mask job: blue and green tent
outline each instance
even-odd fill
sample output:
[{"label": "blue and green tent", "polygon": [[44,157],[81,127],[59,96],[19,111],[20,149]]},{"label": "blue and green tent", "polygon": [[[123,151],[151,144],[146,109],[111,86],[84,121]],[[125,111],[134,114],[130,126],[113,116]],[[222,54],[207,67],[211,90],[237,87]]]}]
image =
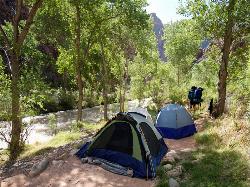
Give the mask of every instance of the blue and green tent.
[{"label": "blue and green tent", "polygon": [[96,158],[107,161],[112,165],[115,164],[133,171],[133,177],[144,178],[152,178],[156,176],[156,167],[160,164],[161,160],[167,152],[168,149],[162,137],[155,127],[153,123],[146,119],[144,115],[134,112],[129,112],[127,113],[119,113],[111,120],[95,135],[94,139],[90,142],[85,143],[82,147],[76,154],[79,158],[89,157]]},{"label": "blue and green tent", "polygon": [[162,108],[158,114],[156,121],[156,127],[164,138],[173,139],[178,139],[190,136],[196,133],[196,128],[193,120],[191,115],[190,114],[186,109],[186,108],[178,104],[169,104]]}]

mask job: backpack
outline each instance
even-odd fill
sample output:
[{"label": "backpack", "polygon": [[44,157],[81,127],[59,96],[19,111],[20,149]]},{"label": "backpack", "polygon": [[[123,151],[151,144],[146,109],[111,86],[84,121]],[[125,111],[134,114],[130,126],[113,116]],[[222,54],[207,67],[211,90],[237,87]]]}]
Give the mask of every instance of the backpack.
[{"label": "backpack", "polygon": [[204,90],[199,88],[195,90],[194,95],[194,101],[197,102],[201,102],[202,101],[201,96],[202,98],[202,91]]},{"label": "backpack", "polygon": [[195,96],[195,91],[194,90],[190,90],[188,94],[188,98],[189,100],[193,100]]}]

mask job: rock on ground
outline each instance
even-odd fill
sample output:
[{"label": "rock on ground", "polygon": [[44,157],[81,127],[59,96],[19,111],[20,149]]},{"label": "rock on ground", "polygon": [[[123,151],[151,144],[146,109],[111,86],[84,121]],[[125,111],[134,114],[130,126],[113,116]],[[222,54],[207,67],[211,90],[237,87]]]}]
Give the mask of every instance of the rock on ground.
[{"label": "rock on ground", "polygon": [[180,187],[179,183],[175,180],[175,179],[171,178],[169,180],[169,187]]},{"label": "rock on ground", "polygon": [[163,162],[172,163],[176,162],[175,161],[175,158],[171,156],[166,156],[163,158]]},{"label": "rock on ground", "polygon": [[44,158],[40,163],[34,165],[31,170],[29,174],[31,177],[34,177],[38,175],[46,169],[49,163],[49,159],[48,158]]},{"label": "rock on ground", "polygon": [[173,166],[171,164],[167,164],[162,167],[164,167],[166,171],[171,170]]},{"label": "rock on ground", "polygon": [[179,155],[177,154],[175,150],[171,150],[171,151],[167,153],[167,157],[172,157],[176,160],[180,160],[181,159]]},{"label": "rock on ground", "polygon": [[169,171],[167,171],[167,175],[170,177],[177,177],[181,175],[183,171],[183,167],[181,166],[176,166],[175,168]]}]

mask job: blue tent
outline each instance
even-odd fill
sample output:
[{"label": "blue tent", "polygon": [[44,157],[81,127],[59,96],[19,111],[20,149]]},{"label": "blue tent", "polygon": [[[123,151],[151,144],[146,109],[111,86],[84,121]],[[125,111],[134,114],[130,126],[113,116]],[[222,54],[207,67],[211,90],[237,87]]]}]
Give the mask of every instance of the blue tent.
[{"label": "blue tent", "polygon": [[164,142],[162,137],[155,127],[153,123],[146,119],[144,115],[134,112],[129,112],[127,113],[119,113],[102,128],[96,135],[92,141],[85,144],[82,147],[76,154],[80,158],[89,157],[101,160],[102,164],[109,162],[108,167],[116,165],[115,169],[109,171],[118,171],[115,173],[122,174],[122,170],[130,169],[134,172],[132,176],[142,178],[152,178],[156,176],[156,168],[166,153],[168,149]]},{"label": "blue tent", "polygon": [[193,135],[195,132],[196,134],[196,128],[193,120],[190,114],[186,109],[186,108],[178,104],[168,104],[160,110],[156,120],[156,127],[160,132],[164,138],[174,139],[178,139]]}]

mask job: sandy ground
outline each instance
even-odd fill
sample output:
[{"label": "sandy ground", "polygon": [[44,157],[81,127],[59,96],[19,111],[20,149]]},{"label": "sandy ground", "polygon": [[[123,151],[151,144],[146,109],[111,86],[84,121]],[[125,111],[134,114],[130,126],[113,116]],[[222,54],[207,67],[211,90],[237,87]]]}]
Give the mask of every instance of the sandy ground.
[{"label": "sandy ground", "polygon": [[[73,156],[66,159],[62,165],[50,165],[43,173],[38,176],[34,178],[29,178],[22,174],[2,180],[0,187],[64,187],[153,187],[156,182],[154,180],[150,180],[146,181],[145,179],[132,178],[125,176],[117,175],[105,170],[98,166],[86,164],[82,164],[80,160]],[[174,150],[177,152],[188,149],[196,149],[196,144],[193,136],[185,138],[179,140],[175,140],[165,139],[166,144],[170,150]],[[203,119],[198,120],[200,121],[196,121],[198,132],[202,130]]]},{"label": "sandy ground", "polygon": [[[26,187],[74,187],[136,187],[153,187],[156,182],[152,180],[147,181],[144,179],[132,178],[125,176],[114,174],[110,172],[105,170],[98,166],[86,164],[82,164],[80,160],[73,156],[64,161],[63,165],[51,165],[41,174],[37,177],[33,178],[29,178],[24,175],[19,175],[9,178],[3,180],[0,187],[17,187],[21,186]],[[169,149],[172,150],[179,151],[187,149],[195,149],[195,141],[193,137],[189,137],[177,140],[164,139]]]},{"label": "sandy ground", "polygon": [[145,179],[132,178],[120,175],[114,174],[105,170],[100,167],[92,165],[86,164],[82,164],[78,158],[74,157],[70,157],[61,165],[49,166],[46,171],[41,174],[37,177],[29,179],[23,175],[19,175],[9,178],[3,180],[0,187],[17,187],[21,186],[28,187],[38,187],[36,186],[43,187],[150,187],[154,186],[154,181],[150,180],[146,181]]}]

